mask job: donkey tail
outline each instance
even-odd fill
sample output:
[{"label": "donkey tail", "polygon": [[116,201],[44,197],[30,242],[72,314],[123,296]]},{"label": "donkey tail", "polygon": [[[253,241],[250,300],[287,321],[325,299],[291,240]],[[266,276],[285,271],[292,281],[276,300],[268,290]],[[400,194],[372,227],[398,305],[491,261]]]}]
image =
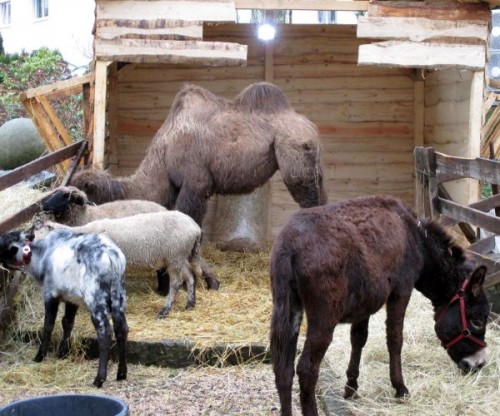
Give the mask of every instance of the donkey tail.
[{"label": "donkey tail", "polygon": [[303,314],[303,306],[299,295],[296,265],[296,257],[277,244],[271,258],[271,284],[273,303],[273,310],[271,322],[270,341],[270,346],[276,385],[280,398],[282,410],[282,414],[291,414],[291,395],[294,372],[294,364],[297,347],[298,337]]}]

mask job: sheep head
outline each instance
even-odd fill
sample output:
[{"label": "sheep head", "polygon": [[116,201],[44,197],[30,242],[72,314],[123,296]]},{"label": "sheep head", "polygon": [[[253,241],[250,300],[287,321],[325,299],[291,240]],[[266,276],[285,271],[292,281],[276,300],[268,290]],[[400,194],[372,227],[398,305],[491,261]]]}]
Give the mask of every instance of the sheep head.
[{"label": "sheep head", "polygon": [[45,211],[52,212],[56,218],[59,218],[75,208],[75,207],[82,206],[89,203],[88,199],[85,193],[79,189],[73,186],[58,187],[43,203],[42,210]]}]

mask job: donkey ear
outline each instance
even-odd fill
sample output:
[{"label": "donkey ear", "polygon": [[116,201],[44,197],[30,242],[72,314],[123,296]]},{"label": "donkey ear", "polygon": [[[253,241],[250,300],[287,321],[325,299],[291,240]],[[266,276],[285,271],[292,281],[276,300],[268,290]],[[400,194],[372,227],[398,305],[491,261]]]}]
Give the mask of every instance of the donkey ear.
[{"label": "donkey ear", "polygon": [[483,265],[475,269],[470,278],[469,288],[473,296],[478,296],[481,292],[482,287],[484,282],[487,270],[487,268]]}]

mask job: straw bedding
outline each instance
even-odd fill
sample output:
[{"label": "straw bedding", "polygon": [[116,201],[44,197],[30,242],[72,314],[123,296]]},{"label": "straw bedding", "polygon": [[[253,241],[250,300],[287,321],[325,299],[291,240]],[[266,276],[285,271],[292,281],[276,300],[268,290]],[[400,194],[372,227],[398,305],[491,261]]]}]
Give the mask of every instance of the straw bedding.
[{"label": "straw bedding", "polygon": [[[497,415],[500,402],[500,325],[498,319],[490,322],[487,335],[489,361],[479,373],[462,376],[435,337],[430,302],[415,291],[407,312],[403,353],[403,371],[411,397],[402,402],[392,398],[394,393],[389,381],[388,356],[385,340],[385,314],[383,310],[372,317],[368,342],[364,350],[361,366],[359,398],[345,403],[349,412],[356,415]],[[201,281],[197,285],[198,303],[193,311],[184,311],[185,293],[181,291],[168,317],[162,321],[154,319],[165,299],[155,293],[156,279],[153,274],[127,276],[128,316],[131,340],[189,339],[201,347],[226,342],[236,345],[267,344],[272,303],[269,288],[269,250],[261,254],[222,252],[207,244],[202,254],[213,267],[221,282],[220,291],[207,291]],[[109,366],[109,379],[99,393],[120,397],[130,404],[132,415],[278,415],[279,402],[270,365],[257,363],[223,368],[201,367],[174,369],[130,365],[128,381],[115,382],[116,363]],[[40,291],[27,279],[23,284],[17,299],[17,318],[12,330],[12,335],[0,348],[0,405],[23,397],[66,392],[96,392],[90,385],[98,362],[84,360],[78,345],[78,337],[95,335],[88,314],[83,310],[78,313],[74,333],[74,350],[69,360],[57,360],[52,352],[42,364],[31,362],[36,353],[36,343],[26,344],[15,340],[15,333],[41,329],[43,322],[43,307]],[[343,388],[350,348],[348,326],[338,326],[324,362],[323,370],[331,384],[319,388],[318,395],[339,394]],[[295,379],[294,396],[295,414],[300,414],[298,402],[298,387]],[[60,324],[53,333],[55,341],[61,336]]]}]

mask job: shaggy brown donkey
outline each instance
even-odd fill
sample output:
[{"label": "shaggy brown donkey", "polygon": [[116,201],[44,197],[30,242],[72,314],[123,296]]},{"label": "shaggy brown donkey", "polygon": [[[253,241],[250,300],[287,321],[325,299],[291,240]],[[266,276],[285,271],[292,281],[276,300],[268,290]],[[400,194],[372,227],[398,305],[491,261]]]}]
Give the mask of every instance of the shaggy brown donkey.
[{"label": "shaggy brown donkey", "polygon": [[271,259],[271,274],[273,305],[270,342],[276,384],[280,399],[282,415],[291,415],[291,398],[294,364],[300,325],[305,310],[308,325],[305,342],[297,369],[299,379],[301,408],[304,415],[317,415],[315,392],[320,364],[331,341],[335,326],[340,323],[351,323],[351,355],[347,371],[346,398],[354,395],[357,390],[361,353],[367,339],[369,318],[385,304],[387,312],[387,342],[390,360],[390,378],[398,398],[407,395],[408,390],[403,381],[401,362],[404,314],[414,287],[431,300],[436,315],[435,332],[450,356],[464,371],[479,369],[485,362],[485,335],[489,306],[482,287],[486,270],[483,266],[477,268],[465,258],[463,250],[452,242],[445,230],[435,222],[417,220],[414,214],[397,199],[385,195],[360,198],[326,206],[301,210],[291,218],[276,240]]}]

